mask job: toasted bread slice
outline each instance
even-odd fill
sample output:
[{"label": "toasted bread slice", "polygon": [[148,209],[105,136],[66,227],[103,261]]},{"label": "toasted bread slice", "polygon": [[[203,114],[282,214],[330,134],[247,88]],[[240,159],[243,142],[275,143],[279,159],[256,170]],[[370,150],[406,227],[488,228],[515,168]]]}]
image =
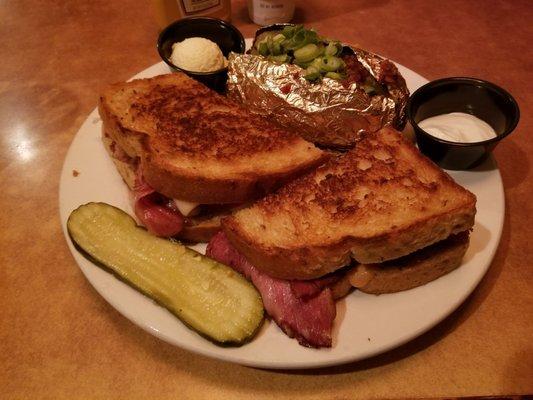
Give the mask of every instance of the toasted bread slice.
[{"label": "toasted bread slice", "polygon": [[176,73],[111,85],[100,98],[99,109],[105,131],[129,156],[140,160],[144,178],[157,191],[169,197],[204,204],[239,203],[258,197],[307,170],[323,162],[327,156],[322,151],[300,138],[297,134],[281,128],[259,116],[249,113],[246,109],[209,89],[184,74]]},{"label": "toasted bread slice", "polygon": [[281,188],[277,193],[268,196],[248,208],[242,209],[223,221],[223,227],[232,244],[255,265],[269,275],[286,279],[312,279],[333,271],[349,263],[351,258],[361,263],[378,263],[406,255],[444,239],[451,235],[468,230],[473,226],[476,200],[474,195],[454,182],[452,178],[423,155],[398,132],[390,128],[385,128],[375,133],[367,134],[354,149]]},{"label": "toasted bread slice", "polygon": [[460,266],[469,244],[469,232],[462,232],[404,257],[378,264],[359,264],[347,273],[348,279],[353,286],[366,293],[375,294],[391,293],[411,289],[428,283],[452,271]]}]

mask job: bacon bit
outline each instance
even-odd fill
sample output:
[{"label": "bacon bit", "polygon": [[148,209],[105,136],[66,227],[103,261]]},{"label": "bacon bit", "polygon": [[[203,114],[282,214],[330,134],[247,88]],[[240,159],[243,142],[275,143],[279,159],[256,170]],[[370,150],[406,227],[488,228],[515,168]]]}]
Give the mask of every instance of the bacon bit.
[{"label": "bacon bit", "polygon": [[74,169],[73,171],[72,169],[72,173],[73,177],[75,177],[79,176],[80,172]]},{"label": "bacon bit", "polygon": [[342,83],[344,87],[349,87],[352,83],[356,83],[363,82],[370,74],[366,69],[359,61],[355,55],[347,55],[342,57],[342,58],[346,65],[346,77]]},{"label": "bacon bit", "polygon": [[397,79],[398,73],[398,71],[394,64],[388,60],[383,60],[380,64],[381,73],[380,74],[379,78],[380,82],[390,83],[394,83]]},{"label": "bacon bit", "polygon": [[289,83],[280,88],[281,92],[284,94],[289,94],[291,90],[293,84]]}]

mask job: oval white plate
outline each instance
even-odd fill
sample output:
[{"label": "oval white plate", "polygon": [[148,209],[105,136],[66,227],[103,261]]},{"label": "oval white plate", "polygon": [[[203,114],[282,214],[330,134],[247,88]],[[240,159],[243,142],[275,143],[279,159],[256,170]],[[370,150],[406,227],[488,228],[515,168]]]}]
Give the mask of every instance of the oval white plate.
[{"label": "oval white plate", "polygon": [[[504,218],[504,198],[501,178],[492,158],[475,171],[451,173],[458,182],[476,194],[478,211],[469,249],[460,268],[449,274],[422,287],[399,293],[379,296],[369,295],[356,291],[338,303],[334,332],[334,343],[331,349],[311,349],[303,347],[282,333],[274,323],[267,321],[252,342],[238,348],[221,348],[204,339],[186,327],[170,313],[87,260],[74,248],[66,230],[66,222],[70,212],[82,204],[93,201],[107,202],[133,215],[127,188],[104,149],[100,138],[101,123],[96,108],[88,117],[77,133],[67,154],[61,175],[59,201],[61,222],[68,245],[77,263],[94,288],[120,313],[148,332],[174,345],[210,357],[255,367],[293,369],[323,367],[360,360],[386,351],[402,344],[427,331],[455,310],[474,289],[488,269],[499,242]],[[424,78],[399,64],[411,92],[428,81]],[[167,67],[161,62],[139,73],[133,78],[143,78],[168,73]],[[78,171],[79,175],[75,177],[72,171]]]}]

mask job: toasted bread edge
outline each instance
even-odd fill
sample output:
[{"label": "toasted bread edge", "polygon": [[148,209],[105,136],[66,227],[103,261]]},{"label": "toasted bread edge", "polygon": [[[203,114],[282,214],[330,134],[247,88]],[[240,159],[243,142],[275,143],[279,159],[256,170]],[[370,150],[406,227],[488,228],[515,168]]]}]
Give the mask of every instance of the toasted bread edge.
[{"label": "toasted bread edge", "polygon": [[398,260],[394,260],[381,264],[358,265],[348,272],[349,278],[357,289],[370,294],[377,294],[392,293],[407,290],[424,285],[445,275],[459,267],[469,246],[469,231],[460,233],[424,249]]}]

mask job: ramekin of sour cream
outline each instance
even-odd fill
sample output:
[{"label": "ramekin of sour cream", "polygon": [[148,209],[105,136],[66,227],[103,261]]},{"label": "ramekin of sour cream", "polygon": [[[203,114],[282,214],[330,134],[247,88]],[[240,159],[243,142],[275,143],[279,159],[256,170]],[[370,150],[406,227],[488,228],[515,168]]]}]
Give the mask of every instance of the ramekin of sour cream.
[{"label": "ramekin of sour cream", "polygon": [[452,142],[465,143],[469,143],[478,142],[491,139],[497,136],[495,130],[486,122],[470,114],[459,112],[453,112],[451,113],[443,114],[427,118],[419,122],[418,126],[426,132],[435,137]]},{"label": "ramekin of sour cream", "polygon": [[419,149],[441,167],[448,169],[469,169],[483,162],[500,140],[510,134],[517,125],[519,118],[519,108],[513,97],[505,90],[489,82],[473,78],[455,77],[437,80],[424,85],[412,94],[407,107],[408,118],[415,132]]}]

